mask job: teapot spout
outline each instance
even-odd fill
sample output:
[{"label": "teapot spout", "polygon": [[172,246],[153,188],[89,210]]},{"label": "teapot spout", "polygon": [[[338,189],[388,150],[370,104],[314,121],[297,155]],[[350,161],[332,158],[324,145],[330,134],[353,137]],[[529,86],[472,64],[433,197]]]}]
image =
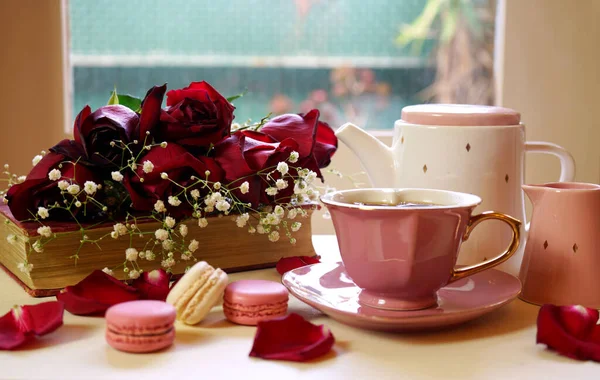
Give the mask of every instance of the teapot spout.
[{"label": "teapot spout", "polygon": [[522,188],[525,193],[531,201],[534,206],[541,198],[543,194],[546,190],[545,186],[539,185],[522,185]]},{"label": "teapot spout", "polygon": [[339,128],[336,132],[336,137],[351,149],[358,157],[366,171],[374,187],[394,187],[395,179],[395,171],[392,150],[378,139],[352,123],[346,123]]}]

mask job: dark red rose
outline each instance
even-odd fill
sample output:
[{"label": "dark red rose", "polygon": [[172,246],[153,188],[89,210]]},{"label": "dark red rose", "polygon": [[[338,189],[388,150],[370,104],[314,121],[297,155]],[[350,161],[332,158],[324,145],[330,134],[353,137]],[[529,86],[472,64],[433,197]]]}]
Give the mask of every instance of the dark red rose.
[{"label": "dark red rose", "polygon": [[[58,187],[59,180],[64,180],[77,185],[83,190],[86,181],[92,181],[99,185],[102,181],[96,172],[81,164],[77,164],[60,154],[50,152],[32,169],[23,183],[13,185],[8,191],[6,196],[10,210],[17,220],[24,220],[32,218],[36,213],[39,206],[48,208],[58,202],[62,204],[64,199]],[[59,209],[50,212],[50,219],[70,219],[71,215]],[[49,178],[49,172],[55,168],[61,171],[61,179],[54,181]],[[87,211],[95,210],[94,205],[88,202]],[[72,207],[72,211],[76,213],[80,212],[81,208]],[[85,201],[85,196],[81,195],[81,201]],[[72,196],[66,197],[71,202]]]},{"label": "dark red rose", "polygon": [[166,84],[161,86],[155,86],[149,89],[142,103],[141,112],[138,125],[135,132],[135,138],[142,142],[151,143],[152,136],[147,138],[147,132],[151,134],[153,130],[155,130],[160,121],[161,108],[166,89]]},{"label": "dark red rose", "polygon": [[[117,167],[121,165],[121,160],[123,151],[119,144],[113,147],[109,144],[114,141],[121,141],[126,144],[133,141],[132,137],[139,122],[139,115],[127,107],[120,105],[108,105],[100,108],[92,113],[88,105],[80,112],[75,121],[74,130],[74,139],[76,143],[80,144],[84,153],[84,158],[89,162],[101,167]],[[80,157],[69,157],[74,160]]]},{"label": "dark red rose", "polygon": [[[181,186],[188,187],[197,181],[191,177],[206,179],[205,171],[211,171],[208,180],[214,182],[223,180],[223,171],[217,164],[213,158],[207,157],[195,157],[184,148],[174,143],[169,143],[166,148],[155,146],[146,155],[139,159],[139,165],[135,174],[126,176],[124,184],[131,198],[133,209],[140,211],[152,211],[157,200],[162,200],[169,211],[173,215],[191,216],[191,206],[181,194]],[[182,203],[178,207],[169,206],[168,201],[169,196],[178,196]],[[144,173],[142,164],[146,161],[150,161],[155,166],[151,173]],[[161,179],[161,173],[166,173],[169,179]],[[207,190],[197,187],[203,195]],[[172,182],[176,182],[179,186]]]},{"label": "dark red rose", "polygon": [[[286,202],[293,193],[294,182],[288,180],[288,188],[280,191],[276,196],[268,196],[265,191],[267,187],[273,186],[273,182],[281,177],[277,171],[271,175],[272,180],[267,181],[267,175],[274,170],[279,162],[286,161],[293,151],[298,151],[300,145],[294,140],[289,138],[279,142],[261,132],[245,131],[236,133],[223,141],[215,147],[215,159],[225,172],[225,182],[230,184],[229,188],[240,186],[242,182],[248,181],[250,186],[250,193],[242,194],[239,190],[233,193],[240,201],[250,203],[255,207],[260,203],[269,204],[276,200]],[[290,169],[290,174],[295,175],[294,169]]]},{"label": "dark red rose", "polygon": [[326,167],[330,162],[331,158],[337,149],[338,142],[334,132],[326,123],[319,121],[319,111],[314,109],[303,115],[287,114],[276,117],[269,121],[259,131],[268,135],[277,141],[282,141],[287,138],[291,138],[298,142],[299,148],[300,161],[305,161],[306,158],[313,157],[318,168]]},{"label": "dark red rose", "polygon": [[193,82],[188,87],[167,92],[167,108],[163,110],[160,117],[161,125],[152,132],[157,141],[175,142],[193,151],[206,151],[211,144],[215,144],[230,135],[230,127],[234,117],[233,112],[235,107],[206,82]]},{"label": "dark red rose", "polygon": [[562,355],[575,359],[600,361],[600,325],[598,325],[599,313],[597,310],[584,307],[579,305],[573,306],[557,306],[548,304],[541,307],[538,315],[537,324],[537,343],[545,344],[551,349]]}]

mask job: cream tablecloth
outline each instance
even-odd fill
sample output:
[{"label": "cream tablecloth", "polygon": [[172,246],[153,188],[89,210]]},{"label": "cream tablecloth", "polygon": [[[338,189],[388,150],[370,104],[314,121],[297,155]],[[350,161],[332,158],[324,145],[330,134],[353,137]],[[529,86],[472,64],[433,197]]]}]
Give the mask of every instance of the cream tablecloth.
[{"label": "cream tablecloth", "polygon": [[[365,331],[343,325],[295,299],[290,299],[290,311],[297,312],[317,324],[325,324],[332,330],[336,340],[335,350],[319,360],[308,363],[295,363],[263,360],[248,357],[256,328],[233,325],[225,321],[220,308],[216,308],[203,323],[193,328],[178,324],[175,346],[160,353],[136,355],[115,351],[104,342],[104,318],[73,316],[65,311],[64,326],[55,332],[17,351],[0,351],[0,379],[269,379],[504,379],[600,379],[600,364],[576,361],[561,357],[535,344],[535,324],[538,308],[517,300],[497,311],[454,329],[436,332],[400,334]],[[5,273],[0,273],[0,315],[16,304],[29,304],[46,301],[29,297]],[[315,250],[326,260],[339,260],[339,253],[334,236],[314,236]],[[231,274],[232,280],[249,278],[279,280],[279,274],[273,269]]]}]

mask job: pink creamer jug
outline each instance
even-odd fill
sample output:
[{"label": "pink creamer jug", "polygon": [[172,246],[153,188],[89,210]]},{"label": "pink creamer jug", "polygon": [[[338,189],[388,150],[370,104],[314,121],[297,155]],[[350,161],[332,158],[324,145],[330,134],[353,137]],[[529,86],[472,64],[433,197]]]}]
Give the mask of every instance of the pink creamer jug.
[{"label": "pink creamer jug", "polygon": [[533,213],[519,278],[523,285],[521,296],[523,300],[536,304],[550,303],[560,305],[568,305],[577,304],[596,309],[600,308],[600,184],[563,182],[540,185],[523,185],[523,189],[533,203]]}]

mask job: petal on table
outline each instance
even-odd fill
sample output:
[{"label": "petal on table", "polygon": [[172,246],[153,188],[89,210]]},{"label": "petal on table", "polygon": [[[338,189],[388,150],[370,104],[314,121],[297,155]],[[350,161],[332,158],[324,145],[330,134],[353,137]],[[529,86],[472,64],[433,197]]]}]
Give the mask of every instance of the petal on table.
[{"label": "petal on table", "polygon": [[282,275],[287,272],[307,265],[313,264],[320,263],[319,257],[317,256],[309,257],[311,256],[295,256],[291,257],[281,258],[278,262],[276,266],[276,270]]},{"label": "petal on table", "polygon": [[132,282],[131,286],[137,289],[143,299],[158,300],[165,301],[169,291],[170,275],[163,269],[157,269],[149,272],[143,272],[140,277]]}]

